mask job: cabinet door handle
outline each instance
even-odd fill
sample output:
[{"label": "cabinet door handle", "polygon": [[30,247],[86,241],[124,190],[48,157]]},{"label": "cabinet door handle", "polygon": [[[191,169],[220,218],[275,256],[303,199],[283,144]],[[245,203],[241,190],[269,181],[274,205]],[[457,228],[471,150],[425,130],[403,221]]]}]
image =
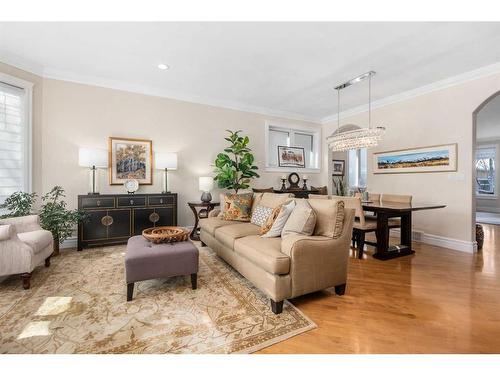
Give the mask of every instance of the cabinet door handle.
[{"label": "cabinet door handle", "polygon": [[134,204],[134,200],[132,198],[130,201],[130,205],[133,205]]},{"label": "cabinet door handle", "polygon": [[100,200],[97,200],[96,205],[98,206],[102,205],[101,204]]},{"label": "cabinet door handle", "polygon": [[105,215],[107,216],[102,217],[101,221],[102,225],[107,226],[109,226],[113,224],[113,218],[109,215]]},{"label": "cabinet door handle", "polygon": [[155,223],[159,221],[160,217],[158,213],[154,212],[149,215],[149,220],[153,223]]},{"label": "cabinet door handle", "polygon": [[163,199],[161,197],[160,202],[160,204],[163,204]]}]

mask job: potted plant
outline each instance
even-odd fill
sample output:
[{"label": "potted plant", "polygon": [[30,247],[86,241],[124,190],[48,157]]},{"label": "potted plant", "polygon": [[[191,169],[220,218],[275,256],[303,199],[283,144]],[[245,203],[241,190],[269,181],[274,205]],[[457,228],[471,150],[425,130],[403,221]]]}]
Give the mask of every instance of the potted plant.
[{"label": "potted plant", "polygon": [[74,226],[78,223],[79,220],[83,220],[85,215],[82,211],[76,210],[68,210],[66,207],[66,202],[60,198],[65,197],[64,190],[61,186],[55,186],[50,192],[42,196],[42,206],[39,214],[42,228],[48,230],[52,233],[54,240],[54,256],[59,255],[59,245],[72,234]]},{"label": "potted plant", "polygon": [[224,139],[231,144],[224,149],[224,153],[219,153],[215,161],[215,175],[214,180],[218,182],[218,188],[234,189],[236,194],[241,189],[246,189],[250,186],[249,184],[252,179],[260,177],[255,171],[259,169],[254,163],[254,157],[251,150],[248,146],[249,140],[248,136],[240,136],[241,131],[235,131],[227,130],[230,135]]},{"label": "potted plant", "polygon": [[35,202],[37,195],[36,193],[18,192],[14,192],[13,194],[6,198],[4,202],[0,207],[2,209],[8,210],[8,213],[1,216],[1,218],[26,216],[32,214],[32,208]]}]

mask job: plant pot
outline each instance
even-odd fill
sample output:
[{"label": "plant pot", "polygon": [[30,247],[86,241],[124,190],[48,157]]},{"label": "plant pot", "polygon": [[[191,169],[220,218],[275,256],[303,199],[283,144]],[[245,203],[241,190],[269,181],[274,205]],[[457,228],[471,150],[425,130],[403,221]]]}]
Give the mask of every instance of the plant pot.
[{"label": "plant pot", "polygon": [[52,256],[58,256],[60,253],[60,246],[59,239],[54,239],[53,242],[53,251]]},{"label": "plant pot", "polygon": [[478,250],[481,250],[483,246],[484,242],[484,231],[482,225],[478,224],[476,224],[476,239]]}]

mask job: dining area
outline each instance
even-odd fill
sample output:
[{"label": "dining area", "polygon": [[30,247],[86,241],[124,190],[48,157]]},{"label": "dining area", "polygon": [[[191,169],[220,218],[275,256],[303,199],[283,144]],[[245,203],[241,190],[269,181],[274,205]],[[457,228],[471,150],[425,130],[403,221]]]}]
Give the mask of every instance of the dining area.
[{"label": "dining area", "polygon": [[[344,196],[313,194],[309,194],[309,199],[343,199],[345,208],[355,210],[355,221],[353,226],[352,241],[353,247],[357,249],[357,257],[362,260],[366,244],[375,247],[373,258],[384,261],[416,253],[412,248],[412,213],[419,211],[441,209],[447,206],[440,204],[430,204],[419,202],[414,202],[412,195],[387,194],[371,193],[365,192],[363,193],[356,193],[352,196]],[[390,229],[395,229],[399,231],[399,243],[390,245]],[[375,234],[375,242],[367,240],[366,235],[371,233]]]}]

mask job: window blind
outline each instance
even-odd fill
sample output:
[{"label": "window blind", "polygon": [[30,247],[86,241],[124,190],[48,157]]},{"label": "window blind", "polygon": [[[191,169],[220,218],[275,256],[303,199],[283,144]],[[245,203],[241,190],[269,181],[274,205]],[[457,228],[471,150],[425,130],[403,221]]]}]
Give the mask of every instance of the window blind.
[{"label": "window blind", "polygon": [[5,198],[17,191],[27,191],[28,187],[27,178],[28,172],[27,153],[28,149],[27,144],[27,126],[24,118],[25,108],[25,93],[24,89],[0,82],[0,204],[4,202]]}]

